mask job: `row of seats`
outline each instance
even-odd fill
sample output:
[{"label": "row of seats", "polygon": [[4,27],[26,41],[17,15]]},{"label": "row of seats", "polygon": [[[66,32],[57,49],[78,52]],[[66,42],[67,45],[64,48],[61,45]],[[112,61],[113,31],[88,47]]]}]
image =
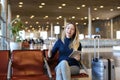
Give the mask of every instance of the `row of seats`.
[{"label": "row of seats", "polygon": [[43,52],[39,50],[15,50],[11,53],[7,50],[3,50],[1,51],[0,52],[0,63],[1,61],[0,70],[0,80],[40,80],[38,79],[45,80],[49,80],[49,78],[46,74],[44,68],[44,63],[43,54],[42,54]]},{"label": "row of seats", "polygon": [[[1,62],[0,67],[0,80],[51,80],[55,79],[55,74],[53,74],[53,69],[55,65],[53,62],[55,62],[55,61],[46,59],[45,55],[47,52],[47,50],[42,50],[44,51],[38,50],[13,50],[13,51],[11,54],[9,50],[0,50],[0,64]],[[74,76],[73,75],[74,79],[76,77],[88,77],[88,75],[80,75],[82,74]]]},{"label": "row of seats", "polygon": [[7,76],[6,78],[7,74],[7,70],[9,58],[9,51],[7,50],[0,50],[0,80],[7,80]]}]

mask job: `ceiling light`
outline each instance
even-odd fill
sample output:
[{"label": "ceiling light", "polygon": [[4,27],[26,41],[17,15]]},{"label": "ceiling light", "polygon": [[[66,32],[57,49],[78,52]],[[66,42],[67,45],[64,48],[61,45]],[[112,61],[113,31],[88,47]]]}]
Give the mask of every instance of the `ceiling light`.
[{"label": "ceiling light", "polygon": [[100,8],[103,8],[105,6],[100,6]]},{"label": "ceiling light", "polygon": [[59,19],[59,17],[55,18],[58,19]]},{"label": "ceiling light", "polygon": [[16,21],[13,23],[16,24],[18,22]]},{"label": "ceiling light", "polygon": [[99,18],[100,17],[96,17],[97,21]]},{"label": "ceiling light", "polygon": [[76,9],[80,9],[80,7],[76,7]]},{"label": "ceiling light", "polygon": [[82,5],[82,7],[85,7],[87,5]]},{"label": "ceiling light", "polygon": [[20,2],[18,3],[22,5],[23,3],[24,2]]},{"label": "ceiling light", "polygon": [[43,16],[43,19],[47,19],[48,17],[49,16],[45,16],[44,18]]},{"label": "ceiling light", "polygon": [[39,8],[43,8],[44,7],[40,5]]},{"label": "ceiling light", "polygon": [[120,7],[117,7],[117,9],[120,9]]},{"label": "ceiling light", "polygon": [[114,9],[110,9],[110,11],[114,11]]},{"label": "ceiling light", "polygon": [[28,21],[26,21],[25,24],[28,24]]},{"label": "ceiling light", "polygon": [[88,17],[84,17],[84,19],[88,19]]},{"label": "ceiling light", "polygon": [[62,18],[62,16],[59,16],[59,18]]},{"label": "ceiling light", "polygon": [[84,23],[85,26],[87,23]]},{"label": "ceiling light", "polygon": [[32,25],[30,25],[30,28],[32,28]]},{"label": "ceiling light", "polygon": [[94,10],[97,10],[97,8],[94,8]]},{"label": "ceiling light", "polygon": [[27,31],[30,32],[30,30]]},{"label": "ceiling light", "polygon": [[84,18],[81,18],[81,20],[84,20]]},{"label": "ceiling light", "polygon": [[30,19],[34,18],[34,16],[33,14],[30,18],[32,18]]},{"label": "ceiling light", "polygon": [[45,3],[41,3],[41,5],[45,5]]},{"label": "ceiling light", "polygon": [[49,24],[48,20],[46,23],[47,24]]},{"label": "ceiling light", "polygon": [[59,22],[55,23],[58,24],[59,24]]},{"label": "ceiling light", "polygon": [[109,20],[109,18],[106,19]]},{"label": "ceiling light", "polygon": [[57,8],[62,9],[62,7],[60,6]]},{"label": "ceiling light", "polygon": [[37,24],[39,24],[38,20],[36,23]]},{"label": "ceiling light", "polygon": [[75,19],[75,16],[72,16],[72,19]]},{"label": "ceiling light", "polygon": [[16,15],[17,18],[21,17],[19,16],[21,15]]},{"label": "ceiling light", "polygon": [[74,23],[77,25],[78,25],[78,22]]},{"label": "ceiling light", "polygon": [[33,31],[35,28],[32,28]]},{"label": "ceiling light", "polygon": [[63,3],[62,6],[66,6],[67,5]]},{"label": "ceiling light", "polygon": [[45,16],[45,18],[48,18],[48,16]]},{"label": "ceiling light", "polygon": [[19,7],[24,7],[21,5],[19,5]]},{"label": "ceiling light", "polygon": [[47,25],[46,27],[48,28],[50,26]]},{"label": "ceiling light", "polygon": [[92,20],[95,20],[95,18],[92,18]]}]

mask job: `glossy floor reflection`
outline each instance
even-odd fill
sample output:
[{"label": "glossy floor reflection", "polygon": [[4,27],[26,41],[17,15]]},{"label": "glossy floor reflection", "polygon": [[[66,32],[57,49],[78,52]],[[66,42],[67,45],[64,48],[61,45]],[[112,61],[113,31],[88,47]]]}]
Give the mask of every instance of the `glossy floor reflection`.
[{"label": "glossy floor reflection", "polygon": [[[120,67],[115,67],[115,80],[120,80],[120,74],[119,76],[120,72]],[[89,76],[90,77],[86,78],[74,79],[71,80],[92,80],[91,69],[88,69],[89,73],[88,72]]]}]

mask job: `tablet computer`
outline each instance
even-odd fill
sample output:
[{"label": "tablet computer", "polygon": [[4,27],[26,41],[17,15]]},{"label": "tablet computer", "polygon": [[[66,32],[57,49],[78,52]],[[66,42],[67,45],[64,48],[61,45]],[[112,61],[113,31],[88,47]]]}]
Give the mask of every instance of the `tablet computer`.
[{"label": "tablet computer", "polygon": [[81,52],[82,51],[74,51],[68,56],[72,58],[76,56],[80,56]]}]

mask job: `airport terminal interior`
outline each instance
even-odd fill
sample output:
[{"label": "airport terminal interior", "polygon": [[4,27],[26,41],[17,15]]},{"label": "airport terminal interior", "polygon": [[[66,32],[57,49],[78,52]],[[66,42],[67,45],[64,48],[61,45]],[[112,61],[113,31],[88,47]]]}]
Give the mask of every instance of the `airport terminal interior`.
[{"label": "airport terminal interior", "polygon": [[[80,71],[80,73],[84,73],[88,75],[88,77],[82,77],[78,78],[74,77],[73,80],[93,80],[92,77],[92,63],[93,59],[95,56],[101,59],[112,59],[114,63],[114,71],[113,69],[114,78],[110,79],[99,79],[102,80],[120,80],[120,75],[119,77],[120,69],[120,0],[0,0],[0,61],[1,63],[3,60],[3,66],[0,65],[0,80],[19,80],[13,75],[9,69],[9,65],[12,64],[11,59],[11,57],[12,53],[24,51],[26,51],[22,53],[28,52],[32,54],[33,54],[35,50],[37,55],[38,52],[44,53],[44,48],[47,52],[48,47],[52,41],[53,46],[57,39],[61,37],[62,33],[62,32],[66,26],[67,22],[73,22],[77,27],[79,31],[79,40],[82,45],[81,57],[81,61],[84,65],[84,66]],[[1,55],[4,51],[7,51],[10,59],[6,62],[2,56],[4,56],[5,55]],[[46,78],[49,73],[48,71],[48,74],[41,76],[35,78],[34,80],[41,80],[41,78],[45,80],[53,80],[48,78]],[[4,65],[6,65],[5,70],[6,68],[6,72],[2,71]],[[24,80],[26,80],[32,80],[32,76],[31,79],[29,78]],[[16,67],[20,68],[21,64]],[[6,75],[2,78],[3,74]],[[12,79],[11,76],[15,77]],[[16,63],[13,67],[17,65]],[[18,74],[23,74],[22,72]],[[46,60],[43,61],[46,63]],[[26,74],[30,74],[28,73],[26,72]],[[35,73],[30,72],[33,74]],[[96,41],[97,43],[94,42]],[[96,49],[95,47],[96,44]],[[93,55],[96,54],[98,55]]]}]

